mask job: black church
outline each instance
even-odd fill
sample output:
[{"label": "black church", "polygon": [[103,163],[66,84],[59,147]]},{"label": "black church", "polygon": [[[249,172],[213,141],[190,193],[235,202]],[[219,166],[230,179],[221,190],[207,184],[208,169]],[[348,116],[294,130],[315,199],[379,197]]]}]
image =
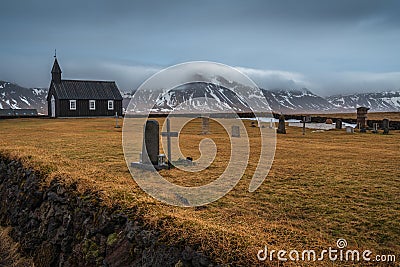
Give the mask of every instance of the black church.
[{"label": "black church", "polygon": [[113,116],[117,113],[120,117],[122,114],[122,96],[115,82],[113,81],[100,81],[78,80],[68,80],[60,78],[62,72],[56,57],[51,72],[52,78],[47,98],[48,106],[48,113],[49,117],[88,117],[109,116]]}]

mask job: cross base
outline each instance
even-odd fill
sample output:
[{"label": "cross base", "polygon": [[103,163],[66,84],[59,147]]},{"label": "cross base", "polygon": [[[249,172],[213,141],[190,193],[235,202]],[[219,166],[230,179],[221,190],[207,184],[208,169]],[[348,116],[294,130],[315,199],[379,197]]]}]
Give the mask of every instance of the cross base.
[{"label": "cross base", "polygon": [[160,165],[144,164],[140,162],[131,162],[130,166],[134,168],[145,170],[152,171],[157,170],[168,169],[169,166],[167,165]]}]

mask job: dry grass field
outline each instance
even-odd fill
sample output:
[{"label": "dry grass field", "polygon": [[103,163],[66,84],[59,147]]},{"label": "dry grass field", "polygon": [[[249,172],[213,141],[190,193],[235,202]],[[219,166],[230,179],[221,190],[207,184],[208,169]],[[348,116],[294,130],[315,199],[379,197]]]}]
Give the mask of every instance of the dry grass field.
[{"label": "dry grass field", "polygon": [[[308,249],[321,250],[336,246],[336,239],[343,238],[347,240],[349,249],[371,249],[374,254],[395,254],[400,259],[400,131],[393,131],[388,135],[365,133],[346,134],[345,130],[334,130],[323,132],[313,132],[307,128],[306,135],[301,135],[301,128],[287,128],[287,135],[278,135],[275,159],[270,173],[258,190],[253,193],[248,193],[248,187],[258,159],[260,141],[257,128],[251,128],[249,120],[245,122],[248,127],[251,149],[250,163],[244,175],[236,187],[224,197],[206,206],[199,208],[182,208],[166,205],[150,197],[137,186],[127,169],[121,144],[121,129],[114,128],[115,119],[17,119],[0,121],[0,153],[23,161],[25,165],[39,170],[48,176],[47,181],[57,177],[68,183],[78,181],[78,190],[83,193],[86,189],[99,191],[106,205],[118,205],[122,208],[135,207],[136,213],[131,216],[140,216],[149,224],[162,230],[164,242],[191,244],[208,254],[214,261],[236,265],[258,265],[257,252],[266,245],[271,249],[299,250]],[[211,134],[205,137],[215,139],[218,146],[218,159],[206,173],[192,176],[176,169],[161,172],[171,181],[185,185],[205,184],[226,165],[226,135],[215,123],[211,123]],[[198,156],[198,144],[201,139],[199,121],[194,121],[182,130],[182,151],[194,157]]]}]

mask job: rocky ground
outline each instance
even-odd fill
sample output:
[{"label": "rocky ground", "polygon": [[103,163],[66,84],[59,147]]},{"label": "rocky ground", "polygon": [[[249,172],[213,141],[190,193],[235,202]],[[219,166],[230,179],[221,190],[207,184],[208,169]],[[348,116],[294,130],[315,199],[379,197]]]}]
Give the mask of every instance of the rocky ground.
[{"label": "rocky ground", "polygon": [[207,257],[187,246],[171,246],[159,239],[159,232],[155,229],[150,229],[138,218],[131,218],[128,211],[123,212],[117,207],[106,207],[96,193],[90,192],[80,195],[75,192],[74,184],[66,186],[56,180],[51,181],[50,186],[41,186],[41,175],[23,167],[21,163],[0,157],[0,216],[1,224],[9,226],[13,229],[11,235],[20,245],[24,254],[33,257],[36,266],[213,266]]}]

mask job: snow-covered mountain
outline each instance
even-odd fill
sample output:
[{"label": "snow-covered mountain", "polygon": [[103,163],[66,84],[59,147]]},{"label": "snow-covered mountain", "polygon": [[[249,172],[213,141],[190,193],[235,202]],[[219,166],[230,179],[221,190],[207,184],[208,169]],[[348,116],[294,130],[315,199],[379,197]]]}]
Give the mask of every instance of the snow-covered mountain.
[{"label": "snow-covered mountain", "polygon": [[[268,103],[270,108],[275,112],[289,113],[308,112],[350,112],[361,106],[370,107],[370,111],[374,112],[387,112],[400,111],[400,91],[396,92],[364,93],[344,96],[338,95],[325,98],[317,95],[305,88],[301,90],[295,90],[273,89],[272,90],[260,89]],[[158,99],[152,111],[159,112],[167,112],[175,108],[180,104],[184,102],[189,103],[194,110],[202,111],[204,107],[204,101],[198,100],[202,98],[207,99],[211,98],[221,105],[211,109],[213,110],[224,110],[224,105],[229,104],[236,112],[241,112],[250,111],[244,100],[227,88],[210,83],[197,82],[184,85],[165,92],[159,92],[155,97],[154,92],[146,92],[140,96],[140,102],[145,102],[149,96]],[[134,92],[129,94],[125,94],[127,105]]]},{"label": "snow-covered mountain", "polygon": [[319,96],[304,88],[305,89],[299,90],[283,90],[279,89],[269,90],[262,89],[262,91],[267,100],[268,103],[273,111],[278,112],[287,113],[300,112],[321,111],[323,112],[328,111],[332,111],[338,108],[332,104],[324,98]]},{"label": "snow-covered mountain", "polygon": [[[191,110],[196,111],[205,111],[215,112],[227,110],[229,105],[235,112],[250,112],[251,110],[244,99],[225,87],[211,83],[200,82],[196,82],[183,85],[168,91],[160,93],[157,97],[156,103],[152,110],[155,112],[167,112],[171,110],[179,110],[179,105],[185,103],[190,106]],[[323,98],[314,94],[310,91],[306,89],[300,91],[294,90],[269,90],[261,89],[262,94],[266,99],[269,106],[273,111],[287,113],[300,112],[336,110],[336,107]],[[211,108],[209,99],[216,100]],[[145,101],[142,95],[139,102]]]},{"label": "snow-covered mountain", "polygon": [[26,88],[19,86],[19,85],[4,81],[0,81],[0,109],[7,109],[11,108],[16,109],[37,109],[38,113],[47,114],[47,105],[46,98],[48,89],[38,88]]},{"label": "snow-covered mountain", "polygon": [[156,105],[153,109],[160,111],[166,111],[183,109],[187,107],[194,111],[223,111],[229,109],[230,107],[237,112],[249,112],[250,109],[243,99],[230,90],[225,87],[213,84],[214,83],[197,82],[185,84],[168,91],[157,99]]},{"label": "snow-covered mountain", "polygon": [[[298,90],[287,90],[279,89],[269,90],[261,89],[262,94],[247,96],[257,100],[257,98],[263,99],[265,97],[272,111],[286,113],[313,112],[352,112],[357,107],[362,106],[371,107],[370,111],[400,111],[400,91],[355,94],[349,95],[338,95],[325,98],[319,96],[306,89]],[[227,105],[237,112],[245,112],[250,110],[243,98],[229,90],[225,87],[233,87],[240,90],[241,85],[234,82],[224,81],[220,78],[216,78],[213,83],[207,82],[198,82],[182,85],[170,90],[144,92],[140,95],[134,95],[144,104],[150,98],[156,100],[153,109],[156,112],[167,112],[176,108],[183,103],[187,103],[195,111],[203,111],[207,107],[209,112],[226,110]],[[48,89],[40,88],[25,88],[9,82],[0,81],[0,109],[4,109],[13,108],[17,109],[24,108],[36,108],[39,113],[47,114],[47,105],[46,98]],[[124,94],[123,106],[126,110],[130,100],[135,92],[125,93]],[[205,105],[206,99],[212,99],[214,104],[212,107]],[[223,86],[220,84],[226,84],[227,86]],[[141,107],[135,107],[139,110]]]},{"label": "snow-covered mountain", "polygon": [[[175,87],[171,89],[163,88],[142,88],[138,91],[126,96],[133,98],[133,102],[129,108],[129,111],[135,113],[147,112],[149,110],[156,113],[161,112],[170,112],[170,111],[187,113],[188,111],[193,112],[228,112],[232,111],[239,112],[249,112],[252,110],[259,111],[266,111],[271,110],[266,103],[265,97],[262,92],[252,85],[244,85],[234,81],[230,81],[220,76],[210,77],[206,78],[199,73],[192,79],[198,81],[194,82],[189,82]],[[249,105],[253,108],[250,109]]]},{"label": "snow-covered mountain", "polygon": [[392,91],[390,92],[366,93],[355,94],[351,95],[337,95],[328,97],[327,100],[333,105],[337,108],[343,110],[353,110],[357,107],[362,106],[369,107],[371,111],[400,111],[400,91]]}]

